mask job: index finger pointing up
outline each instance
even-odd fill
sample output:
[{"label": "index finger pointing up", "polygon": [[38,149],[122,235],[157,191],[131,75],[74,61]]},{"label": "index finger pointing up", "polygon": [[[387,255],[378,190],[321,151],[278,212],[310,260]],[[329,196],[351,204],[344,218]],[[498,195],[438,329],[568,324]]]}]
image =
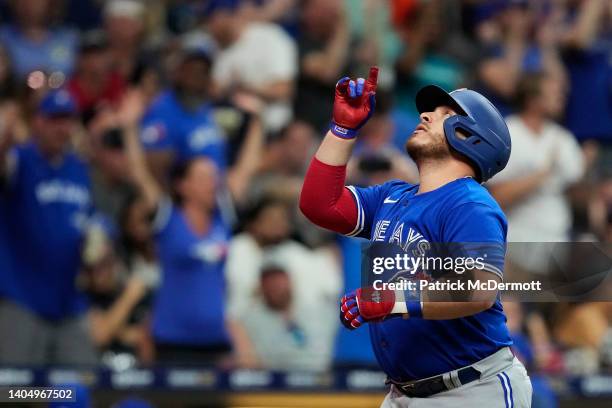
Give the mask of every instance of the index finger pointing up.
[{"label": "index finger pointing up", "polygon": [[372,66],[370,69],[369,74],[367,79],[367,83],[371,88],[376,89],[378,75],[379,69],[377,66]]}]

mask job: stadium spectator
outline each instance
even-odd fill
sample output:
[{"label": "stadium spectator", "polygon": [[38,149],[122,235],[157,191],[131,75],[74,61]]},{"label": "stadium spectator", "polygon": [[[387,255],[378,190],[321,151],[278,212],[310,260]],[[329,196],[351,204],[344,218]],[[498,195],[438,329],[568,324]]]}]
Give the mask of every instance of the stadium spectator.
[{"label": "stadium spectator", "polygon": [[40,70],[48,74],[58,72],[65,77],[72,73],[78,39],[76,32],[62,27],[52,27],[50,19],[51,14],[51,8],[53,4],[51,0],[21,0],[11,2],[14,19],[14,23],[0,27],[0,41],[7,47],[16,75],[21,79],[26,78],[31,72]]},{"label": "stadium spectator", "polygon": [[227,96],[237,92],[245,92],[254,94],[266,102],[262,117],[266,131],[278,131],[292,119],[291,100],[294,90],[294,80],[297,73],[297,54],[296,47],[291,37],[275,24],[262,22],[250,22],[241,10],[243,6],[239,0],[211,0],[203,13],[203,24],[221,48],[213,66],[213,76],[219,94]]},{"label": "stadium spectator", "polygon": [[249,202],[254,203],[265,197],[273,198],[286,203],[290,211],[289,218],[291,222],[295,223],[295,239],[303,243],[309,247],[314,248],[329,244],[334,238],[333,234],[315,226],[304,217],[298,209],[297,204],[304,174],[318,137],[312,126],[306,122],[299,120],[294,120],[278,134],[269,140],[264,152],[259,171],[251,184],[249,191]]},{"label": "stadium spectator", "polygon": [[609,62],[612,58],[612,46],[610,34],[610,28],[612,24],[612,9],[609,2],[602,0],[570,2],[565,11],[562,40],[561,45],[570,80],[570,89],[566,113],[566,126],[581,140],[594,139],[609,145],[612,140],[612,102],[610,86],[612,79],[612,72]]},{"label": "stadium spectator", "polygon": [[165,41],[163,19],[164,1],[158,0],[110,0],[105,2],[103,12],[103,22],[102,26],[108,38],[112,69],[127,83],[133,86],[138,86],[145,96],[147,101],[151,102],[161,90],[166,73],[164,69],[166,45],[171,45],[173,41]]},{"label": "stadium spectator", "polygon": [[92,182],[92,197],[95,208],[110,218],[114,224],[118,224],[121,209],[127,199],[134,193],[134,189],[130,172],[126,170],[128,166],[127,158],[124,149],[124,134],[116,114],[109,106],[99,110],[89,122],[87,127],[88,133],[88,148],[90,163],[90,175]]},{"label": "stadium spectator", "polygon": [[261,1],[257,0],[246,0],[242,10],[248,21],[259,21],[281,24],[288,32],[292,32],[294,20],[298,10],[298,0],[265,0]]},{"label": "stadium spectator", "polygon": [[610,320],[612,316],[611,302],[592,302],[590,303],[560,304],[555,317],[553,330],[557,341],[565,350],[565,362],[568,372],[577,375],[597,372],[603,361],[609,359],[609,350],[612,333],[610,327]]},{"label": "stadium spectator", "polygon": [[2,232],[6,246],[2,255],[8,257],[8,268],[2,272],[4,297],[0,312],[1,333],[12,333],[0,338],[0,361],[5,364],[48,364],[95,363],[95,355],[84,325],[84,299],[77,289],[75,282],[81,263],[81,246],[88,219],[92,211],[90,185],[85,164],[70,149],[70,138],[76,123],[76,105],[67,90],[57,90],[46,95],[40,104],[37,116],[34,120],[32,141],[24,145],[11,147],[10,133],[4,135],[0,152],[0,174],[2,178]]},{"label": "stadium spectator", "polygon": [[[503,305],[507,318],[508,329],[513,342],[512,349],[514,354],[526,367],[530,373],[530,377],[534,391],[532,397],[532,408],[551,408],[558,407],[558,400],[548,380],[541,373],[542,368],[540,360],[543,354],[538,348],[537,343],[533,342],[530,330],[530,317],[533,321],[533,316],[525,316],[524,306],[516,299],[510,299],[509,297],[504,300]],[[537,338],[536,341],[541,343],[542,339]],[[550,347],[550,343],[546,346]]]},{"label": "stadium spectator", "polygon": [[508,241],[531,242],[556,242],[569,241],[572,223],[569,203],[565,195],[566,189],[581,179],[584,169],[582,151],[571,133],[555,122],[562,113],[565,101],[565,83],[562,78],[544,73],[525,74],[517,87],[517,101],[519,113],[506,119],[512,137],[513,151],[507,167],[494,178],[489,184],[491,192],[505,211],[509,222]]},{"label": "stadium spectator", "polygon": [[[245,227],[243,232],[233,237],[230,243],[226,271],[228,286],[228,307],[232,316],[245,316],[253,302],[257,300],[256,292],[259,285],[260,271],[267,265],[272,264],[287,271],[294,287],[301,289],[295,291],[295,301],[302,305],[310,305],[314,308],[320,307],[328,309],[330,314],[321,313],[318,323],[327,328],[328,333],[332,336],[336,328],[334,312],[336,305],[334,298],[341,288],[341,272],[334,252],[327,247],[312,250],[290,239],[292,227],[286,202],[273,198],[263,197],[259,202],[255,203],[245,216]],[[329,337],[330,348],[334,338]]]},{"label": "stadium spectator", "polygon": [[0,101],[4,101],[8,99],[12,99],[17,96],[18,84],[11,61],[6,48],[5,48],[0,41]]},{"label": "stadium spectator", "polygon": [[75,72],[66,86],[76,101],[82,117],[86,120],[94,114],[96,109],[104,105],[116,107],[126,87],[124,80],[112,67],[108,46],[108,41],[104,32],[100,30],[84,33],[81,38],[77,56]]},{"label": "stadium spectator", "polygon": [[329,90],[342,74],[346,72],[349,64],[350,34],[344,3],[340,0],[308,0],[302,3],[300,32],[298,38],[299,59],[300,68],[297,83],[297,93],[294,105],[296,117],[312,125],[319,133],[328,125],[332,102],[329,97]]},{"label": "stadium spectator", "polygon": [[[377,91],[377,109],[366,125],[362,128],[360,137],[354,151],[354,155],[347,168],[347,177],[350,183],[358,185],[375,185],[390,179],[401,179],[410,182],[418,183],[418,174],[415,163],[409,157],[404,150],[400,150],[394,145],[393,140],[396,125],[391,114],[391,95],[383,91]],[[408,135],[403,135],[405,141]]]},{"label": "stadium spectator", "polygon": [[485,3],[477,6],[485,16],[476,29],[477,34],[483,48],[484,55],[476,71],[481,89],[500,110],[502,114],[507,115],[512,111],[512,105],[521,73],[544,71],[557,75],[562,75],[564,69],[561,65],[558,49],[558,28],[561,16],[556,5],[550,7],[550,10],[531,4],[526,0]]},{"label": "stadium spectator", "polygon": [[89,304],[88,316],[89,328],[93,342],[100,350],[102,363],[114,368],[124,369],[128,366],[134,366],[137,361],[151,363],[153,356],[148,324],[150,296],[146,296],[158,277],[143,274],[136,270],[127,271],[117,255],[112,242],[102,229],[93,229],[90,236],[89,245],[84,254],[84,265],[80,283],[88,296]]},{"label": "stadium spectator", "polygon": [[309,154],[313,151],[316,134],[314,130],[308,123],[297,120],[292,122],[275,137],[269,140],[263,153],[263,159],[256,179],[250,188],[250,198],[257,198],[271,195],[289,200],[296,200],[300,189],[303,176],[309,160]]},{"label": "stadium spectator", "polygon": [[153,239],[153,232],[151,228],[151,219],[152,215],[145,200],[137,193],[133,193],[127,197],[119,213],[119,217],[120,249],[123,260],[128,269],[134,274],[145,276],[153,288],[157,288],[160,280],[160,272]]},{"label": "stadium spectator", "polygon": [[164,195],[159,185],[147,168],[138,138],[138,126],[143,110],[143,104],[138,102],[138,93],[131,93],[129,101],[122,106],[120,122],[124,128],[126,148],[132,173],[149,211],[155,212],[152,226],[162,274],[162,280],[155,297],[153,311],[153,335],[158,360],[164,363],[193,364],[218,363],[228,357],[233,350],[237,364],[253,364],[250,345],[241,326],[236,322],[227,318],[225,311],[225,295],[224,268],[229,230],[222,218],[216,203],[219,180],[219,170],[214,161],[206,157],[196,157],[174,164],[171,176],[171,197]]},{"label": "stadium spectator", "polygon": [[413,2],[411,7],[407,7],[394,17],[395,28],[402,43],[401,50],[395,63],[396,77],[396,84],[394,90],[398,106],[413,117],[418,117],[418,113],[414,104],[414,96],[419,89],[428,84],[434,84],[450,90],[458,88],[464,83],[465,69],[461,60],[453,50],[453,32],[442,17],[444,2],[437,1]]},{"label": "stadium spectator", "polygon": [[183,161],[201,155],[211,158],[220,170],[224,170],[226,166],[226,141],[212,114],[210,100],[211,86],[210,69],[212,61],[212,51],[209,44],[193,44],[186,41],[182,46],[180,59],[174,72],[172,86],[162,92],[152,104],[144,116],[141,126],[141,140],[147,151],[147,156],[156,179],[165,184],[171,167],[177,161]]},{"label": "stadium spectator", "polygon": [[319,311],[310,305],[300,305],[296,300],[295,292],[300,289],[292,281],[288,273],[283,269],[269,264],[261,270],[259,281],[259,295],[254,303],[249,306],[248,313],[243,314],[241,320],[253,344],[261,366],[270,369],[285,370],[289,369],[322,371],[328,369],[331,364],[332,339],[329,325],[322,324],[318,319],[303,319],[304,314],[316,314],[329,312],[325,307]]}]

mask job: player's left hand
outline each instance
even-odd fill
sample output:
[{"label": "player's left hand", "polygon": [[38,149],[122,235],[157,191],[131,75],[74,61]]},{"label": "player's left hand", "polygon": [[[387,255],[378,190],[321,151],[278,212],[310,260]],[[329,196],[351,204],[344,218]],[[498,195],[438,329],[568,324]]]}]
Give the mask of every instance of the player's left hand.
[{"label": "player's left hand", "polygon": [[395,292],[390,290],[380,291],[370,288],[362,289],[360,288],[344,295],[341,300],[340,311],[340,319],[343,325],[351,330],[356,329],[366,322],[378,322],[390,315],[395,303]]}]

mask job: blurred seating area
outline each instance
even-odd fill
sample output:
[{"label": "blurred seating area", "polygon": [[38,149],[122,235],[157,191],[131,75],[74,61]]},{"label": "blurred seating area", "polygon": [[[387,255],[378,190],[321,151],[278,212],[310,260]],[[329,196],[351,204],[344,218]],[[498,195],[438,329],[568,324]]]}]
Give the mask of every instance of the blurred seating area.
[{"label": "blurred seating area", "polygon": [[[468,87],[486,95],[507,118],[514,146],[508,167],[486,185],[508,215],[510,242],[612,242],[612,1],[603,0],[0,0],[0,367],[41,366],[98,366],[115,372],[142,367],[209,366],[225,369],[262,369],[325,372],[333,369],[376,368],[366,330],[349,332],[337,323],[339,295],[360,285],[360,240],[333,235],[308,223],[296,206],[305,169],[329,125],[334,85],[341,76],[363,76],[372,64],[381,67],[376,113],[361,132],[347,175],[351,184],[372,185],[396,178],[418,183],[415,165],[403,148],[420,119],[413,100],[418,88],[431,83],[449,90]],[[557,406],[556,396],[545,376],[593,375],[612,371],[612,302],[523,303],[509,299],[504,303],[517,354],[540,384],[534,386],[542,407]],[[542,274],[546,248],[535,244],[527,251],[509,251],[508,262],[516,268]]]}]

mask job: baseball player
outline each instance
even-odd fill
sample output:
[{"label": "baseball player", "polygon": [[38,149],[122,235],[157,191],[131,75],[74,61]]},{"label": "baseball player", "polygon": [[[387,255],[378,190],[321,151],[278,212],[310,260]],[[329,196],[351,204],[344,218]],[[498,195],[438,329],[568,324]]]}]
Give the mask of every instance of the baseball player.
[{"label": "baseball player", "polygon": [[[420,184],[414,185],[397,180],[366,188],[344,185],[347,165],[359,130],[374,111],[378,68],[372,67],[367,79],[342,78],[336,86],[331,126],[311,163],[305,178],[300,200],[301,211],[315,224],[346,235],[366,238],[373,242],[397,243],[405,250],[418,243],[492,243],[478,278],[502,282],[507,224],[502,210],[481,184],[503,169],[509,158],[511,145],[509,131],[500,113],[485,97],[471,90],[461,89],[448,93],[437,86],[426,86],[417,93],[415,102],[422,120],[406,143],[406,150],[418,166]],[[509,347],[512,343],[505,323],[506,319],[496,292],[490,298],[460,302],[436,302],[424,297],[419,301],[399,301],[394,292],[378,301],[365,297],[362,288],[343,296],[341,303],[341,320],[346,327],[353,329],[368,322],[373,349],[380,365],[387,375],[390,388],[382,407],[484,407],[491,408],[530,407],[532,390],[530,380],[524,367],[513,355]]]}]

